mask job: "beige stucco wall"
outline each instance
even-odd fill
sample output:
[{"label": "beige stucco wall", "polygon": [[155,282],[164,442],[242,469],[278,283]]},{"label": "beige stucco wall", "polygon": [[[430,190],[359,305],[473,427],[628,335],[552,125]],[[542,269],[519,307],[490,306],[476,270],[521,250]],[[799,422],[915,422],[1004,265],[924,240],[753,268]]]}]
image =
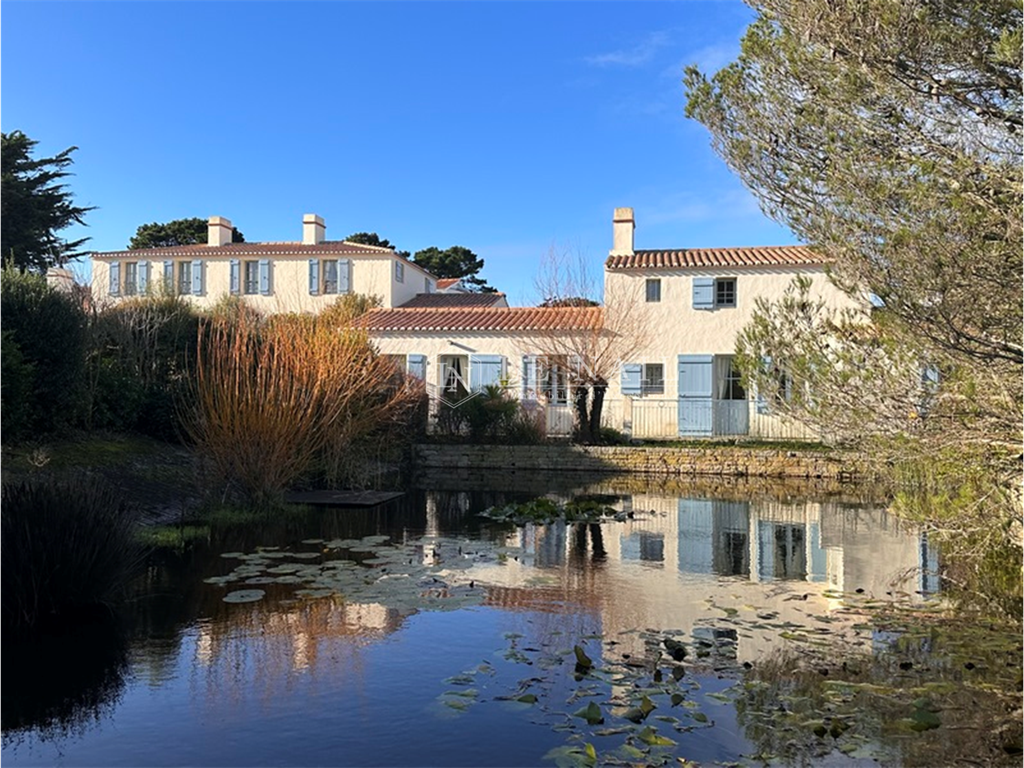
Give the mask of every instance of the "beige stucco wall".
[{"label": "beige stucco wall", "polygon": [[[644,315],[648,318],[646,343],[636,347],[637,362],[676,361],[677,354],[733,354],[739,332],[752,320],[757,298],[773,301],[779,300],[798,275],[811,278],[811,298],[821,298],[830,308],[856,307],[849,297],[832,284],[821,267],[795,267],[779,268],[750,267],[736,268],[657,270],[606,270],[605,275],[605,295],[608,302],[635,302],[644,306]],[[702,278],[734,278],[736,282],[736,306],[709,310],[693,309],[693,279]],[[652,278],[661,280],[661,302],[646,303],[646,280]]]},{"label": "beige stucco wall", "polygon": [[[406,302],[418,293],[426,292],[426,281],[436,288],[436,279],[404,259],[404,283],[396,282],[394,265],[399,258],[383,254],[379,257],[332,255],[326,258],[349,258],[352,263],[352,292],[360,294],[380,297],[383,307],[394,307]],[[271,295],[244,295],[244,300],[265,313],[290,312],[316,312],[336,302],[337,294],[311,296],[308,289],[309,256],[272,259]],[[230,293],[230,257],[204,258],[205,280],[204,296],[183,296],[200,308],[210,308]],[[101,305],[125,298],[109,296],[109,276],[111,259],[93,257],[92,293]],[[150,261],[150,292],[161,291],[164,259]],[[260,257],[238,256],[241,261],[258,261]],[[193,259],[174,259],[177,280],[177,265]],[[146,261],[145,252],[140,251],[138,261]],[[123,263],[132,259],[116,259]],[[244,286],[244,265],[241,277]]]},{"label": "beige stucco wall", "polygon": [[521,392],[524,354],[537,354],[539,346],[535,335],[522,333],[410,332],[406,333],[381,333],[373,335],[373,341],[382,353],[399,355],[420,354],[427,356],[426,381],[429,387],[440,387],[442,383],[440,359],[441,355],[503,355],[506,359],[505,373],[510,386],[517,395]]}]

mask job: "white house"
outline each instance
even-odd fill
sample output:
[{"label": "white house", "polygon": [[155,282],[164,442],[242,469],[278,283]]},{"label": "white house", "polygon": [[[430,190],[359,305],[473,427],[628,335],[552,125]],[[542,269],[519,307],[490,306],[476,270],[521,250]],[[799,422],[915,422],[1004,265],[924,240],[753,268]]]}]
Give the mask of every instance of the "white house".
[{"label": "white house", "polygon": [[810,279],[812,295],[834,308],[857,305],[826,278],[826,259],[804,246],[636,250],[633,208],[614,210],[612,246],[604,266],[605,307],[509,307],[503,294],[468,293],[458,280],[440,280],[389,248],[326,240],[324,219],[309,213],[303,217],[301,242],[231,243],[232,223],[221,216],[209,218],[207,244],[93,254],[93,297],[101,303],[158,290],[180,295],[204,308],[231,294],[266,312],[317,312],[347,293],[378,296],[382,307],[367,314],[364,324],[382,353],[398,357],[409,372],[423,379],[435,402],[500,382],[523,400],[545,409],[549,432],[565,432],[572,428],[569,383],[575,368],[592,363],[565,342],[598,333],[614,338],[614,361],[602,360],[602,374],[608,381],[603,424],[646,438],[747,435],[806,437],[802,429],[771,414],[771,406],[743,388],[733,358],[738,333],[752,318],[756,298],[779,299],[797,276]]},{"label": "white house", "polygon": [[258,309],[267,312],[316,312],[335,302],[339,295],[350,293],[379,296],[383,307],[394,307],[436,290],[437,279],[419,266],[397,254],[394,249],[326,239],[325,221],[314,213],[303,216],[301,241],[277,242],[231,243],[232,223],[222,216],[209,217],[207,243],[172,247],[93,253],[93,297],[99,302],[111,302],[156,291],[181,296],[200,307],[211,307],[224,296],[239,296]]},{"label": "white house", "polygon": [[811,280],[812,295],[835,307],[855,306],[849,297],[827,280],[826,260],[807,246],[637,250],[634,246],[635,221],[632,208],[617,208],[613,220],[613,244],[604,269],[605,308],[438,307],[381,309],[370,313],[366,326],[383,353],[404,357],[408,370],[426,381],[429,393],[438,400],[458,391],[458,383],[470,391],[500,381],[525,400],[546,406],[550,431],[566,431],[571,425],[567,383],[574,363],[571,353],[551,358],[552,339],[590,332],[603,321],[614,334],[613,303],[631,308],[630,332],[637,336],[618,345],[617,375],[610,375],[603,423],[639,437],[659,438],[746,435],[807,437],[800,426],[783,422],[771,413],[771,406],[743,388],[733,358],[738,333],[752,318],[756,298],[779,299],[798,275]]}]

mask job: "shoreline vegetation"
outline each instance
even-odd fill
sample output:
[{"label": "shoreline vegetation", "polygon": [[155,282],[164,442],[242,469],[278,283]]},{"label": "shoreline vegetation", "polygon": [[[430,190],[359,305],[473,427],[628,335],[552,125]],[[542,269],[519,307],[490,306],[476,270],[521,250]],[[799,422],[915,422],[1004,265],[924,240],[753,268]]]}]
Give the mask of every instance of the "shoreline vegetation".
[{"label": "shoreline vegetation", "polygon": [[[49,506],[64,517],[48,527],[73,532],[76,549],[100,552],[110,574],[135,565],[139,549],[176,562],[225,535],[281,523],[306,511],[282,504],[285,489],[298,487],[381,487],[406,481],[410,449],[423,438],[425,391],[377,353],[352,321],[366,306],[347,302],[316,318],[297,316],[265,318],[254,315],[239,302],[225,302],[214,315],[202,317],[175,299],[142,299],[88,316],[70,296],[58,295],[37,275],[4,272],[3,315],[20,319],[5,330],[3,483],[6,492],[29,480],[72,501]],[[942,546],[947,600],[921,620],[922,630],[977,621],[1002,639],[1006,626],[1020,628],[1020,548],[1009,526],[985,524],[973,499],[983,485],[951,485],[952,470],[936,477],[912,471],[914,451],[907,449],[908,462],[891,468],[881,495],[902,518],[924,525]],[[46,574],[67,538],[55,537],[32,562],[4,556],[4,588],[47,583],[52,600],[12,601],[11,606],[37,605],[37,613],[22,611],[17,621],[4,616],[10,639],[66,627],[98,613],[116,617],[118,593],[84,569],[68,579],[92,586],[91,592],[65,590],[59,581],[46,582]],[[494,409],[481,408],[469,425],[476,443],[508,444],[512,434],[533,445],[538,437],[514,416],[513,401],[495,395]],[[114,513],[104,518],[109,525],[74,527],[73,518],[90,497],[66,484],[113,486],[119,500],[107,510],[132,510],[131,525]],[[51,313],[76,330],[78,342],[53,350],[42,316]],[[43,407],[36,381],[63,382],[63,408]],[[3,504],[4,526],[16,528],[35,513],[25,505]],[[835,449],[785,444],[750,448],[828,457]],[[560,509],[544,508],[527,517],[561,522]],[[740,448],[709,443],[700,447],[725,455]],[[619,449],[640,454],[656,444],[648,445]],[[21,419],[8,422],[11,411]]]}]

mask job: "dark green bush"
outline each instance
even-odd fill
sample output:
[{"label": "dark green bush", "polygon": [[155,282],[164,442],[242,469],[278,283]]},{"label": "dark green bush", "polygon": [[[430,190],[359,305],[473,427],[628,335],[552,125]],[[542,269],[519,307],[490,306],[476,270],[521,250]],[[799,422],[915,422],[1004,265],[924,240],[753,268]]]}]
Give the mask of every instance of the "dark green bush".
[{"label": "dark green bush", "polygon": [[26,436],[31,417],[31,405],[30,400],[34,377],[33,366],[25,361],[20,349],[11,332],[4,330],[0,344],[0,410],[2,414],[2,440],[6,444],[16,441]]},{"label": "dark green bush", "polygon": [[490,385],[471,398],[465,393],[462,400],[455,406],[442,401],[438,416],[436,434],[440,439],[482,443],[515,444],[535,444],[543,441],[545,432],[541,414],[524,409],[517,399],[500,386]]},{"label": "dark green bush", "polygon": [[84,477],[42,477],[3,486],[0,501],[0,589],[2,593],[3,631],[17,633],[74,620],[112,606],[143,555],[136,538],[137,512],[125,502],[119,492],[100,479]]},{"label": "dark green bush", "polygon": [[160,439],[173,440],[179,434],[175,403],[196,353],[199,318],[189,305],[177,297],[142,297],[122,302],[97,314],[91,327],[90,342],[92,352],[89,369],[91,394],[90,427],[137,431]]},{"label": "dark green bush", "polygon": [[26,401],[26,432],[43,433],[58,431],[78,423],[86,408],[85,371],[86,337],[86,316],[79,300],[50,286],[42,275],[21,272],[5,265],[0,276],[0,310],[4,330],[20,351],[22,363],[32,366],[34,377]]}]

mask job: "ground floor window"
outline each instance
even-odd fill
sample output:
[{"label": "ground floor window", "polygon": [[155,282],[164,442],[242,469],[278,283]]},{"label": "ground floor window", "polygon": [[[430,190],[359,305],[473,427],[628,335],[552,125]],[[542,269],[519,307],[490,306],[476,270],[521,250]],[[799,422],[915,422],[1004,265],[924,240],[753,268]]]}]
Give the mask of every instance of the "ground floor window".
[{"label": "ground floor window", "polygon": [[747,398],[746,391],[742,385],[742,376],[740,371],[735,365],[735,360],[733,356],[715,356],[715,375],[716,383],[715,400],[743,400]]},{"label": "ground floor window", "polygon": [[665,390],[664,365],[661,363],[647,363],[643,365],[641,391],[643,395],[663,395]]},{"label": "ground floor window", "polygon": [[569,368],[564,357],[547,357],[538,360],[538,393],[552,405],[563,405],[568,402]]},{"label": "ground floor window", "polygon": [[260,294],[259,267],[259,261],[246,261],[244,264],[244,293],[248,295]]}]

